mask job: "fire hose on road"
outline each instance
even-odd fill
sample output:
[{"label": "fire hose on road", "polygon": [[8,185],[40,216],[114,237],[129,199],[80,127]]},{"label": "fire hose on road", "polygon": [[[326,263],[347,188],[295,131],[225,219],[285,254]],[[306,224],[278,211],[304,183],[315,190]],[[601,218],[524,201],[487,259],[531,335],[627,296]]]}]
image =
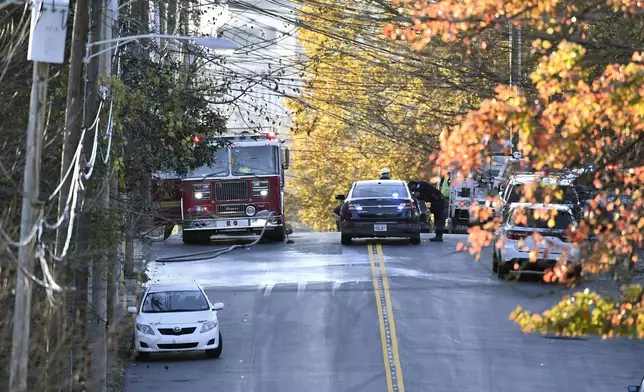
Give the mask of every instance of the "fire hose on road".
[{"label": "fire hose on road", "polygon": [[266,216],[263,228],[257,239],[248,244],[236,244],[224,249],[215,249],[211,250],[185,254],[174,256],[156,258],[154,262],[180,262],[199,261],[211,259],[238,249],[247,249],[257,244],[262,238],[266,230],[266,228],[270,219],[276,212],[272,211],[266,215]]}]

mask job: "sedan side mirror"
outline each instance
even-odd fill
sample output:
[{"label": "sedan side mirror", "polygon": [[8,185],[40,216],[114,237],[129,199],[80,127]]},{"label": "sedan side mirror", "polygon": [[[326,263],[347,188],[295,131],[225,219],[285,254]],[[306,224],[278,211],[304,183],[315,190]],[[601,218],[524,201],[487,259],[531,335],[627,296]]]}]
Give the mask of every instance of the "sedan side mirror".
[{"label": "sedan side mirror", "polygon": [[346,199],[346,197],[347,196],[343,195],[339,194],[341,195],[337,195],[336,194],[335,199],[338,200],[342,201]]},{"label": "sedan side mirror", "polygon": [[137,314],[138,312],[137,307],[133,306],[131,306],[127,308],[127,312],[131,314]]},{"label": "sedan side mirror", "polygon": [[224,304],[220,302],[213,304],[213,310],[216,311],[223,310],[224,308]]},{"label": "sedan side mirror", "polygon": [[631,392],[638,392],[640,391],[640,387],[636,385],[629,385],[628,387],[628,391]]}]

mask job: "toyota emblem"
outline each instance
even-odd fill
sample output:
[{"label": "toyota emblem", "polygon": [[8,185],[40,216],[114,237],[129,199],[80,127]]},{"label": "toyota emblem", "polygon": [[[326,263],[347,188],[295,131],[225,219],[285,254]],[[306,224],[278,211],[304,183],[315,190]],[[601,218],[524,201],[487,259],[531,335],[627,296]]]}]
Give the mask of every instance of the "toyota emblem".
[{"label": "toyota emblem", "polygon": [[179,332],[181,331],[181,327],[175,327],[173,328],[174,332]]}]

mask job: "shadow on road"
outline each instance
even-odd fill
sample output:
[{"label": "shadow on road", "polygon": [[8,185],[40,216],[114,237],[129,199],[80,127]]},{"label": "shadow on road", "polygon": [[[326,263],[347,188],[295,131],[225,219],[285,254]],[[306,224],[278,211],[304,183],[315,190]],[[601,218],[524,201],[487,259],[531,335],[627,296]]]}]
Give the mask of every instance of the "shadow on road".
[{"label": "shadow on road", "polygon": [[168,364],[174,362],[181,363],[189,361],[202,361],[215,362],[220,361],[220,359],[210,358],[206,356],[205,352],[169,352],[165,353],[161,353],[151,354],[147,359],[143,360],[138,359],[134,362],[139,365],[161,363]]}]

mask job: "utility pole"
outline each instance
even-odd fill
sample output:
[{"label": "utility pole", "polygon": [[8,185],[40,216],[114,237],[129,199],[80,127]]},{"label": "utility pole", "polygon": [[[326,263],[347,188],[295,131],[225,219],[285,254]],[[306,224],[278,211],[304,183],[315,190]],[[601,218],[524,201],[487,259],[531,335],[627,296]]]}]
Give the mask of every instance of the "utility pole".
[{"label": "utility pole", "polygon": [[522,52],[521,47],[522,43],[521,30],[521,26],[515,26],[512,22],[510,25],[509,37],[510,49],[510,85],[512,86],[521,87],[522,59]]},{"label": "utility pole", "polygon": [[[61,161],[61,181],[72,165],[73,157],[79,144],[82,131],[83,70],[83,60],[85,53],[88,32],[89,10],[89,0],[76,0],[75,4],[70,61],[69,65],[65,122],[65,127],[63,131],[63,143]],[[76,294],[72,292],[65,292],[63,296],[63,303],[56,308],[50,320],[50,326],[49,347],[54,347],[58,344],[66,341],[65,335],[72,333],[75,339],[82,338],[74,333],[76,309],[74,301]],[[73,354],[73,345],[66,342],[56,366],[49,367],[60,370],[53,373],[52,380],[48,383],[59,387],[67,380],[74,380],[74,362],[79,360]],[[58,268],[53,268],[54,275],[57,280],[71,286],[75,285],[75,260],[70,259]],[[62,216],[65,210],[66,202],[72,183],[70,175],[64,182],[59,195],[58,215]],[[55,252],[60,256],[66,240],[69,221],[65,221],[57,230]]]},{"label": "utility pole", "polygon": [[[509,28],[510,64],[510,85],[518,88],[521,95],[522,77],[522,47],[521,27],[515,25],[511,20]],[[512,150],[514,150],[515,140],[519,138],[515,135],[512,129],[510,131],[510,140],[512,144]]]},{"label": "utility pole", "polygon": [[[111,358],[117,354],[117,340],[111,340],[117,331],[118,319],[118,301],[121,264],[121,252],[122,240],[119,234],[118,240],[111,251],[107,254],[113,264],[109,265],[110,271],[108,272],[106,309],[108,338],[107,344],[108,348],[108,358]],[[106,32],[106,39],[111,39],[120,35],[119,21],[119,5],[117,0],[109,0],[109,5],[106,9],[106,18],[109,22],[110,29]],[[118,179],[115,174],[110,180],[109,193],[107,194],[108,206],[112,205],[114,211],[119,209],[119,198]],[[114,74],[118,77],[120,63],[118,57],[118,50],[113,54],[105,54],[107,63],[101,63],[106,67],[103,72],[108,75]],[[111,135],[113,123],[108,123],[108,138],[113,137]]]},{"label": "utility pole", "polygon": [[[62,63],[64,59],[66,24],[68,5],[65,1],[59,2],[58,7],[52,2],[35,0],[32,7],[32,15],[28,59],[34,62],[27,131],[26,156],[24,172],[19,253],[18,258],[20,267],[17,272],[13,324],[10,378],[10,392],[27,392],[30,329],[31,305],[33,286],[30,276],[34,268],[34,261],[36,253],[36,236],[32,236],[33,228],[39,224],[41,207],[39,201],[42,140],[46,122],[46,107],[49,73],[49,63]],[[49,40],[43,40],[43,34],[48,34]]]},{"label": "utility pole", "polygon": [[[94,392],[104,392],[106,388],[107,364],[107,279],[108,272],[107,265],[109,257],[112,253],[109,249],[100,249],[98,253],[92,252],[91,261],[92,261],[91,274],[92,289],[91,298],[92,311],[88,313],[88,339],[91,360],[89,370],[89,389]],[[96,113],[97,106],[96,102],[99,95],[104,99],[107,92],[105,86],[99,88],[97,79],[101,76],[108,76],[111,72],[111,51],[107,51],[91,61],[89,69],[90,94],[88,98],[90,119],[101,113]],[[103,213],[109,209],[109,175],[107,167],[96,170],[103,164],[102,157],[97,156],[94,169],[96,174],[101,176],[88,187],[95,201],[90,203],[89,214]],[[112,35],[111,21],[108,17],[106,0],[92,0],[92,41],[110,40]],[[98,127],[86,135],[86,151],[90,151],[93,147],[94,133],[101,131]],[[89,230],[92,239],[99,240],[102,227],[93,227]],[[98,45],[97,50],[102,52],[104,45]]]},{"label": "utility pole", "polygon": [[27,133],[27,145],[24,177],[20,235],[19,262],[22,268],[18,268],[13,325],[13,339],[11,361],[10,392],[26,392],[29,351],[30,323],[32,288],[32,282],[27,274],[32,274],[35,255],[36,237],[29,238],[34,226],[38,224],[40,207],[38,202],[40,176],[42,140],[45,124],[46,103],[49,72],[49,63],[34,62],[33,74]]}]

